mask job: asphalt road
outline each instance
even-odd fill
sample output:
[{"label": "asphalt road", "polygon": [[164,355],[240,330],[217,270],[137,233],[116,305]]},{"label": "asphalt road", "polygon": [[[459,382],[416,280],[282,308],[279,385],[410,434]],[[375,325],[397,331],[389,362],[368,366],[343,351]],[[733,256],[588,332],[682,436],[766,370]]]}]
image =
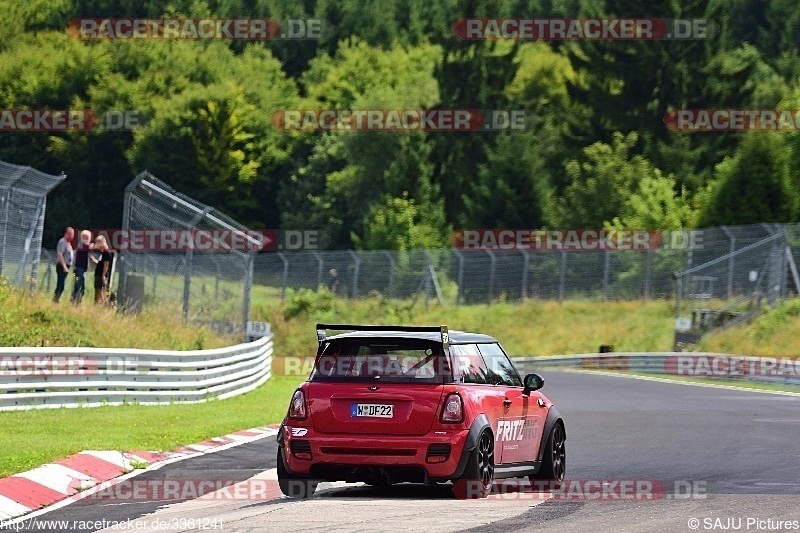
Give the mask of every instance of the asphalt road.
[{"label": "asphalt road", "polygon": [[200,530],[234,532],[245,531],[592,531],[800,531],[800,397],[728,390],[610,376],[546,371],[544,392],[555,402],[565,419],[567,430],[567,483],[554,494],[528,490],[497,494],[480,501],[453,500],[448,487],[401,486],[382,488],[348,485],[324,486],[313,499],[300,502],[281,499],[274,484],[276,441],[272,438],[154,469],[133,479],[140,483],[164,479],[242,481],[248,498],[231,498],[225,490],[197,498],[161,498],[107,501],[89,498],[45,514],[37,519],[66,521],[72,527],[54,527],[53,523],[19,529],[23,531],[95,531],[88,522],[114,520],[123,524],[105,531],[171,531]]}]

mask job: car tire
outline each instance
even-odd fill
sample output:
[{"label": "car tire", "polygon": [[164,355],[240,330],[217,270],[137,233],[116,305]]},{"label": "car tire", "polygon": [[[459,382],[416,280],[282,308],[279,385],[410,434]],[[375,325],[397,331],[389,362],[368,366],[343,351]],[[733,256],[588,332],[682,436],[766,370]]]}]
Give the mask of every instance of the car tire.
[{"label": "car tire", "polygon": [[559,488],[565,477],[566,461],[565,432],[561,423],[556,423],[549,435],[540,469],[535,475],[531,476],[531,480],[546,480],[551,482],[553,488]]},{"label": "car tire", "polygon": [[492,490],[494,479],[494,438],[490,430],[484,430],[479,437],[476,447],[470,454],[463,474],[453,485],[453,495],[460,499],[472,499],[485,498]]},{"label": "car tire", "polygon": [[312,480],[295,476],[291,474],[285,464],[280,446],[277,453],[277,474],[279,487],[282,493],[289,498],[296,499],[306,499],[311,497],[314,493],[318,484],[317,481]]}]

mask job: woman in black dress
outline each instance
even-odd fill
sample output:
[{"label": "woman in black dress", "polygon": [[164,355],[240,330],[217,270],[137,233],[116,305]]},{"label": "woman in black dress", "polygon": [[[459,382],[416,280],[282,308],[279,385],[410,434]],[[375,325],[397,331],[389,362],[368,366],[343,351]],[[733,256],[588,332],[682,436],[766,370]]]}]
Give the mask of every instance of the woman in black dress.
[{"label": "woman in black dress", "polygon": [[101,235],[95,239],[95,250],[100,253],[98,257],[92,256],[91,259],[95,266],[94,278],[95,298],[95,303],[101,303],[106,306],[108,302],[106,291],[109,281],[109,275],[111,267],[111,255],[105,237]]}]

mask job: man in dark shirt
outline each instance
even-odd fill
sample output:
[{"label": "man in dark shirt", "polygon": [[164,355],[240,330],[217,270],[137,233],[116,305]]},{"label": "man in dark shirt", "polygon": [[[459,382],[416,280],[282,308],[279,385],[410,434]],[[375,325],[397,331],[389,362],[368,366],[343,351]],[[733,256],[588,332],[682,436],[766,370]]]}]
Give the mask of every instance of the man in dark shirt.
[{"label": "man in dark shirt", "polygon": [[91,231],[86,230],[81,231],[81,239],[74,254],[75,256],[73,272],[75,279],[71,296],[71,302],[75,305],[79,305],[85,292],[85,275],[88,270],[89,264],[89,255],[92,245],[91,241],[92,237]]},{"label": "man in dark shirt", "polygon": [[334,268],[329,269],[329,277],[327,285],[328,290],[335,294],[337,290],[339,283],[337,270]]}]

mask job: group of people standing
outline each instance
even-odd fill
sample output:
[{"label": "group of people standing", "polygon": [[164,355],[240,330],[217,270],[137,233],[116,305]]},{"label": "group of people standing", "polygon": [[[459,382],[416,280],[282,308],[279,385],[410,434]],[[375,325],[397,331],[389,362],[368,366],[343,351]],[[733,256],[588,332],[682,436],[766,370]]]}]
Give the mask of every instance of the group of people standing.
[{"label": "group of people standing", "polygon": [[79,305],[85,292],[85,274],[89,270],[90,264],[94,264],[94,275],[95,303],[109,304],[107,290],[109,286],[112,260],[112,256],[105,237],[100,234],[92,243],[92,233],[88,230],[82,230],[77,248],[73,248],[72,242],[75,236],[75,230],[71,227],[67,227],[62,238],[58,241],[56,249],[56,265],[57,281],[53,301],[58,303],[64,290],[69,271],[73,267],[74,282],[70,300],[75,305]]}]

